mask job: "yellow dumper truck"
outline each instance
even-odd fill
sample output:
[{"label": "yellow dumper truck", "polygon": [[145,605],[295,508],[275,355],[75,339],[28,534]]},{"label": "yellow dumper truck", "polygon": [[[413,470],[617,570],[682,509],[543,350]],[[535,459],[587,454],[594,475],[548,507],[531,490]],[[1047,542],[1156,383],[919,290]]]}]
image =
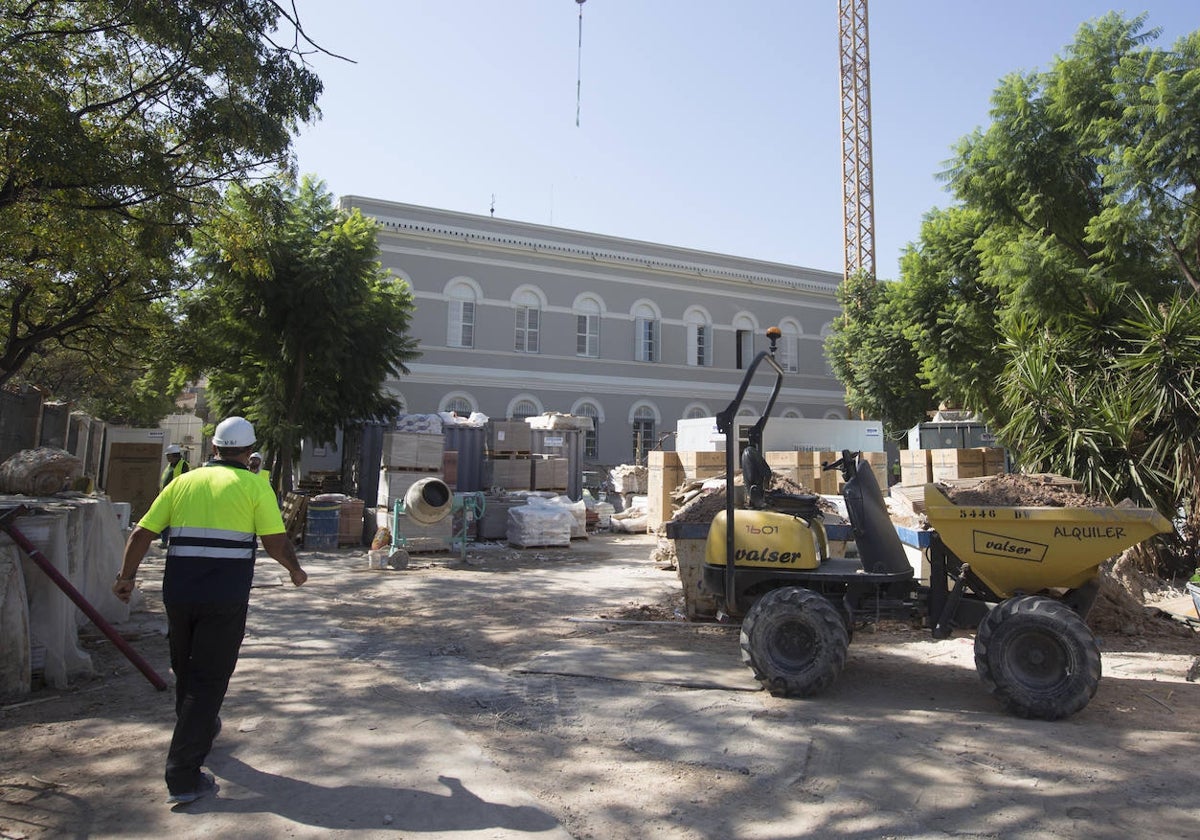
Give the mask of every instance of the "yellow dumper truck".
[{"label": "yellow dumper truck", "polygon": [[[975,665],[986,689],[1015,715],[1054,721],[1083,709],[1095,694],[1101,675],[1100,649],[1084,620],[1099,590],[1099,567],[1106,558],[1173,527],[1159,512],[1131,507],[1089,508],[956,506],[933,484],[925,486],[926,513],[933,531],[929,548],[930,580],[918,580],[886,509],[881,488],[860,453],[847,452],[824,468],[842,470],[845,502],[857,557],[832,557],[816,495],[769,491],[771,472],[761,452],[762,432],[779,393],[783,372],[773,356],[778,330],[768,330],[771,349],[755,356],[732,403],[716,417],[726,440],[726,510],[717,514],[707,533],[702,585],[726,615],[742,619],[740,642],[742,658],[765,688],[781,696],[810,696],[830,687],[842,669],[854,626],[865,620],[921,618],[935,638],[947,638],[955,628],[975,628]],[[765,362],[776,371],[775,385],[767,406],[738,457],[744,484],[740,502],[735,502],[735,436],[731,425],[757,368]]]}]

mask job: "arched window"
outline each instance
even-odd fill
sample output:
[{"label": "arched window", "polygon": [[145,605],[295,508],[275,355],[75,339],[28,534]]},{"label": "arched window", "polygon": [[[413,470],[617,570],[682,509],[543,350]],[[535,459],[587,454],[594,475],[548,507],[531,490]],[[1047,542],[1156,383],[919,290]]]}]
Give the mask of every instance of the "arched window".
[{"label": "arched window", "polygon": [[473,348],[478,292],[473,282],[465,278],[457,278],[448,285],[445,292],[448,299],[447,346],[452,347]]},{"label": "arched window", "polygon": [[460,416],[468,416],[476,410],[470,398],[464,395],[458,394],[444,396],[440,412],[451,412]]},{"label": "arched window", "polygon": [[585,401],[577,404],[572,413],[577,416],[590,417],[593,422],[593,429],[583,431],[583,457],[593,459],[598,458],[598,428],[600,420],[600,413],[598,407],[593,403]]},{"label": "arched window", "polygon": [[695,306],[689,308],[683,316],[687,327],[687,345],[685,355],[688,365],[701,366],[713,366],[713,330],[710,317],[704,309]]},{"label": "arched window", "polygon": [[798,338],[801,333],[800,326],[791,318],[780,321],[779,327],[782,334],[777,346],[777,359],[785,372],[798,372]]},{"label": "arched window", "polygon": [[538,353],[540,348],[540,323],[541,301],[538,295],[529,289],[516,292],[512,299],[515,310],[515,339],[514,348],[517,352],[526,353]]},{"label": "arched window", "polygon": [[833,327],[832,323],[826,323],[822,328],[820,333],[821,339],[821,356],[823,363],[823,369],[826,375],[835,375],[832,364],[828,356],[824,351],[824,348],[828,339],[833,332]]},{"label": "arched window", "polygon": [[655,305],[644,301],[636,304],[632,311],[635,323],[634,338],[634,360],[648,362],[655,362],[659,360],[660,354],[659,344],[660,328],[660,316]]},{"label": "arched window", "polygon": [[707,406],[701,403],[692,403],[684,410],[684,419],[696,419],[715,416]]},{"label": "arched window", "polygon": [[600,323],[602,308],[598,300],[591,296],[580,296],[575,302],[574,310],[576,314],[577,326],[577,355],[597,359],[600,355]]},{"label": "arched window", "polygon": [[735,361],[737,369],[747,369],[753,360],[755,352],[755,336],[758,331],[757,323],[753,316],[747,313],[741,313],[733,319],[736,343],[735,350]]},{"label": "arched window", "polygon": [[528,417],[540,415],[543,411],[542,406],[535,396],[527,394],[522,394],[515,398],[510,402],[507,414],[509,420],[522,420]]},{"label": "arched window", "polygon": [[516,420],[520,420],[540,414],[536,405],[531,400],[521,400],[513,407],[512,419]]},{"label": "arched window", "polygon": [[653,408],[647,405],[641,405],[634,410],[632,417],[633,456],[635,464],[644,465],[648,457],[647,453],[655,447],[656,443],[657,416]]}]

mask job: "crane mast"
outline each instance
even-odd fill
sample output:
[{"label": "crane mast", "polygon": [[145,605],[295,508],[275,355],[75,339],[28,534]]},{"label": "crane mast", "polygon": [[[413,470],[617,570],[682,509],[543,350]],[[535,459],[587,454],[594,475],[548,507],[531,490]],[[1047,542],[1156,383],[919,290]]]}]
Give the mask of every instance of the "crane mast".
[{"label": "crane mast", "polygon": [[842,164],[843,168],[844,269],[846,278],[861,270],[875,276],[875,254],[868,30],[867,0],[839,0],[838,26],[839,34]]}]

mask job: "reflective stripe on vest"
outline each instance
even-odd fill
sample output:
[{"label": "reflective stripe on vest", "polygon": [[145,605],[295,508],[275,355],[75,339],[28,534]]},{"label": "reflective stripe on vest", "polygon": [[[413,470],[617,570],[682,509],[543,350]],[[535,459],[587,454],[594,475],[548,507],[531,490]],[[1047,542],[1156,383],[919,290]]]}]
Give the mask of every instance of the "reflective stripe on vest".
[{"label": "reflective stripe on vest", "polygon": [[167,557],[173,559],[242,560],[254,560],[257,536],[253,533],[212,528],[202,528],[179,526],[172,526]]}]

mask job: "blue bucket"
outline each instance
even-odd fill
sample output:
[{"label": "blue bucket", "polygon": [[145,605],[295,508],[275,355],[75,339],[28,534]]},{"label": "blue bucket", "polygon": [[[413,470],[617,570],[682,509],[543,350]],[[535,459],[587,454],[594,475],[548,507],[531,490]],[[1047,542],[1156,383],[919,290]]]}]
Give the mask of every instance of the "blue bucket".
[{"label": "blue bucket", "polygon": [[307,514],[304,541],[304,547],[309,550],[334,549],[338,548],[340,505],[336,503],[310,503],[307,508]]}]

